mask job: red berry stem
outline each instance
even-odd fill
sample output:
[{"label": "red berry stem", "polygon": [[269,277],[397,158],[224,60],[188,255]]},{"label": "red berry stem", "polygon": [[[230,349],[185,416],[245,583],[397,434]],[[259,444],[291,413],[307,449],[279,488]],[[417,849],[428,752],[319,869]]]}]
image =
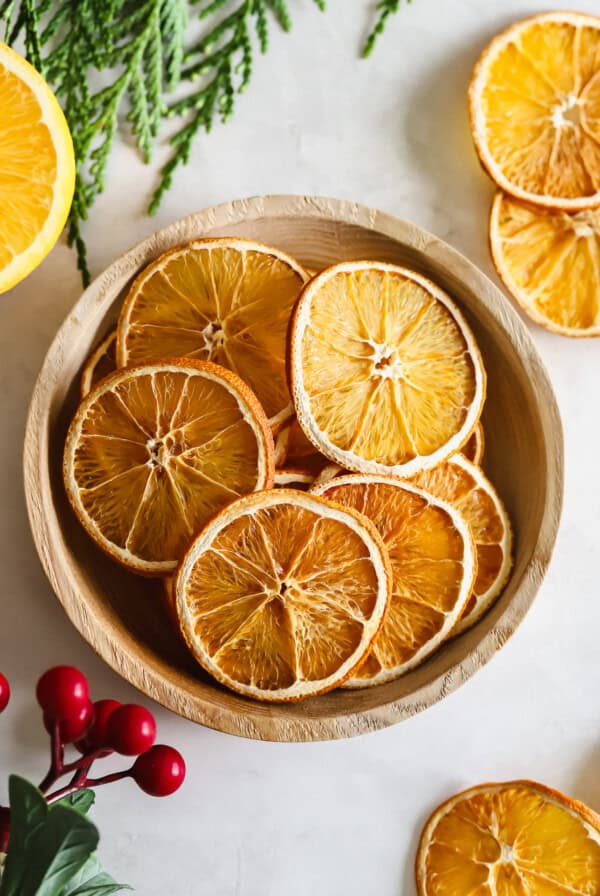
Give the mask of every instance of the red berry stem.
[{"label": "red berry stem", "polygon": [[109,774],[99,778],[88,778],[87,773],[88,769],[83,768],[78,771],[69,784],[51,794],[46,796],[47,803],[50,804],[84,788],[90,787],[94,788],[101,785],[110,783],[130,777],[132,777],[132,768]]},{"label": "red berry stem", "polygon": [[86,753],[78,759],[68,763],[64,763],[62,767],[62,772],[66,774],[72,771],[76,771],[79,769],[84,769],[88,770],[92,763],[97,759],[105,757],[115,752],[105,747],[100,748]]},{"label": "red berry stem", "polygon": [[42,793],[46,793],[47,791],[64,772],[64,746],[61,739],[60,732],[60,721],[57,719],[53,721],[51,735],[51,764],[47,774],[39,786]]}]

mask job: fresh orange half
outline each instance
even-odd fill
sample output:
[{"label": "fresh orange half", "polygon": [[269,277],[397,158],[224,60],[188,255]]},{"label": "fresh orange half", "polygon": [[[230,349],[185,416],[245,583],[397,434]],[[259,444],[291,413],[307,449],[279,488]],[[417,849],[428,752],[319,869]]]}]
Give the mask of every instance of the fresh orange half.
[{"label": "fresh orange half", "polygon": [[493,203],[490,221],[490,243],[493,261],[506,288],[528,315],[537,323],[557,333],[568,336],[600,336],[600,210],[589,210],[576,213],[554,212],[520,202],[499,191]]},{"label": "fresh orange half", "polygon": [[363,514],[375,524],[390,555],[393,579],[390,607],[383,625],[372,646],[370,656],[347,684],[352,687],[374,686],[397,678],[428,658],[451,633],[465,608],[475,582],[476,562],[473,540],[468,524],[456,509],[420,489],[391,478],[363,475],[350,475],[337,478],[314,492]]},{"label": "fresh orange half", "polygon": [[292,702],[329,691],[348,679],[365,657],[387,610],[391,580],[388,554],[372,522],[353,511],[300,491],[278,489],[244,497],[228,507],[202,531],[182,562],[176,585],[177,607],[181,628],[190,650],[205,669],[226,686],[249,697],[274,702]]},{"label": "fresh orange half", "polygon": [[121,370],[106,378],[82,401],[69,428],[64,453],[64,481],[69,499],[84,528],[103,550],[133,571],[150,576],[163,576],[173,571],[198,531],[213,515],[242,494],[271,486],[273,479],[273,445],[267,419],[255,396],[236,375],[212,363],[180,359]]},{"label": "fresh orange half", "polygon": [[500,187],[517,198],[543,206],[573,211],[600,205],[600,18],[571,12],[556,11],[542,14],[515,23],[493,40],[480,57],[470,85],[470,107],[473,136],[482,164]]},{"label": "fresh orange half", "polygon": [[486,377],[473,333],[450,298],[432,282],[409,270],[379,262],[347,262],[325,270],[306,285],[296,306],[291,333],[290,371],[296,413],[303,431],[323,455],[347,469],[357,472],[405,476],[435,465],[462,447],[477,424],[485,397]]},{"label": "fresh orange half", "polygon": [[479,422],[468,441],[464,445],[461,452],[468,460],[477,465],[481,465],[485,450],[485,436],[482,424]]},{"label": "fresh orange half", "polygon": [[75,164],[72,140],[63,112],[46,82],[30,64],[0,41],[0,294],[20,281],[40,263],[56,242],[66,222],[74,192],[75,178]]},{"label": "fresh orange half", "polygon": [[421,837],[416,862],[416,882],[419,896],[555,896],[598,896],[600,892],[600,817],[583,804],[533,781],[516,781],[502,784],[484,784],[454,796],[435,811],[427,823]]},{"label": "fresh orange half", "polygon": [[80,386],[81,398],[84,398],[98,382],[108,375],[116,370],[116,330],[112,330],[102,341],[96,348],[89,357],[82,372]]},{"label": "fresh orange half", "polygon": [[300,468],[284,467],[275,471],[274,481],[275,487],[293,488],[303,491],[309,489],[315,480],[314,474],[309,471]]},{"label": "fresh orange half", "polygon": [[475,544],[477,557],[477,575],[472,594],[462,618],[453,632],[458,634],[475,624],[499,597],[508,579],[512,566],[512,531],[509,517],[497,492],[481,468],[458,454],[435,469],[423,472],[411,479],[413,483],[451,504],[462,514],[470,526]]},{"label": "fresh orange half", "polygon": [[256,394],[274,426],[291,416],[292,409],[286,374],[287,333],[291,311],[307,275],[296,261],[279,250],[237,237],[194,241],[170,250],[151,263],[135,280],[124,303],[118,325],[117,361],[119,366],[143,363],[165,357],[183,356],[216,362],[238,374]]}]

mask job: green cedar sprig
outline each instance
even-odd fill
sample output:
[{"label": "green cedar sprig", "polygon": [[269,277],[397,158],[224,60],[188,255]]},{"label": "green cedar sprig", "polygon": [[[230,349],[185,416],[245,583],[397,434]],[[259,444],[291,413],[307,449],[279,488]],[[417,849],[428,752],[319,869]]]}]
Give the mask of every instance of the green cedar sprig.
[{"label": "green cedar sprig", "polygon": [[[387,25],[389,17],[399,11],[401,0],[380,0],[376,7],[379,16],[373,29],[368,36],[364,46],[362,55],[365,59],[371,55],[379,37],[382,35]],[[413,0],[406,0],[409,4]]]},{"label": "green cedar sprig", "polygon": [[[145,161],[149,162],[163,120],[179,120],[180,126],[170,141],[173,152],[163,168],[148,211],[155,213],[172,182],[176,170],[188,161],[194,139],[201,130],[209,132],[217,118],[227,122],[235,110],[236,97],[245,90],[251,80],[256,49],[264,55],[268,49],[271,18],[285,31],[292,29],[291,0],[0,0],[0,20],[9,45],[21,41],[29,60],[49,82],[64,109],[73,138],[76,161],[76,187],[67,227],[68,243],[75,246],[84,284],[90,281],[82,227],[105,184],[106,169],[119,123],[125,120]],[[378,5],[380,17],[365,47],[365,56],[370,53],[389,16],[398,10],[400,0],[383,0]],[[198,17],[207,27],[201,39],[189,47],[187,39],[189,19]],[[170,101],[169,94],[188,87],[181,99]],[[320,10],[325,10],[325,0],[312,0]]]}]

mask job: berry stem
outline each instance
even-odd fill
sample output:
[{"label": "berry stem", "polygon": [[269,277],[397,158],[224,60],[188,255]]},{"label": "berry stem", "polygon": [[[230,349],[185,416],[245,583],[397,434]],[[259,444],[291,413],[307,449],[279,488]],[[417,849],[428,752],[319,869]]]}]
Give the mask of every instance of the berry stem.
[{"label": "berry stem", "polygon": [[60,735],[60,724],[59,720],[54,720],[51,735],[51,763],[49,771],[39,786],[42,793],[46,793],[47,791],[64,772],[64,746],[62,743]]},{"label": "berry stem", "polygon": [[99,758],[103,758],[113,752],[106,747],[102,747],[97,750],[86,753],[78,759],[68,763],[64,763],[62,767],[62,772],[66,773],[80,769],[85,768],[87,772],[94,761]]},{"label": "berry stem", "polygon": [[127,778],[132,776],[132,768],[109,774],[99,778],[88,778],[87,775],[90,766],[79,769],[69,784],[46,796],[46,801],[50,804],[80,790],[80,789],[90,787],[94,788],[101,785],[110,783]]}]

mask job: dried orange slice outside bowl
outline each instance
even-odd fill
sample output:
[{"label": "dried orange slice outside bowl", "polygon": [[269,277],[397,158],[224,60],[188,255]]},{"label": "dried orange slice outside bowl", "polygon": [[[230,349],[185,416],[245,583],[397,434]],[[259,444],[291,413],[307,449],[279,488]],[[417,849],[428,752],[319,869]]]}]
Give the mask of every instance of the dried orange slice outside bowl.
[{"label": "dried orange slice outside bowl", "polygon": [[600,893],[600,817],[585,805],[543,785],[530,781],[515,781],[502,784],[483,784],[454,796],[435,811],[423,829],[416,860],[416,881],[419,896],[456,896],[467,893],[479,896],[567,896],[589,896]]},{"label": "dried orange slice outside bowl", "polygon": [[176,604],[183,635],[197,661],[222,684],[243,695],[267,702],[294,702],[331,691],[350,677],[365,657],[380,628],[389,603],[391,576],[389,557],[374,525],[361,514],[312,495],[290,489],[277,489],[243,497],[220,513],[199,535],[182,562],[176,582]]},{"label": "dried orange slice outside bowl", "polygon": [[69,429],[64,450],[63,474],[67,495],[75,513],[90,536],[107,554],[133,571],[147,576],[164,576],[172,573],[196,534],[213,515],[241,494],[271,486],[274,477],[273,442],[264,412],[246,385],[229,371],[211,363],[180,359],[120,370],[101,381],[80,404]]},{"label": "dried orange slice outside bowl", "polygon": [[476,148],[483,166],[502,189],[519,199],[550,208],[575,211],[600,205],[600,18],[572,12],[557,11],[537,15],[515,23],[495,38],[483,52],[474,72],[469,93],[472,131]]}]

